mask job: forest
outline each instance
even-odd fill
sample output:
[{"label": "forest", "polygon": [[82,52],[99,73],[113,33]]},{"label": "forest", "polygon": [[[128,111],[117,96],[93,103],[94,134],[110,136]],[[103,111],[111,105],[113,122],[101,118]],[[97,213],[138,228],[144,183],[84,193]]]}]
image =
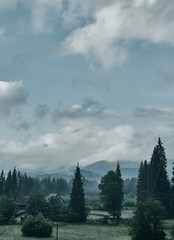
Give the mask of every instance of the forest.
[{"label": "forest", "polygon": [[[157,145],[154,148],[150,161],[145,160],[141,161],[137,178],[125,179],[122,178],[121,169],[118,162],[116,169],[108,171],[101,179],[100,184],[93,180],[89,180],[84,178],[81,173],[79,164],[77,164],[74,174],[74,178],[69,181],[62,178],[43,178],[41,179],[29,176],[25,173],[21,173],[14,168],[5,175],[2,169],[0,177],[0,234],[3,238],[8,237],[5,226],[18,229],[21,225],[21,240],[27,236],[32,237],[50,237],[54,234],[58,237],[56,230],[57,223],[61,226],[59,230],[60,233],[65,228],[72,230],[70,226],[76,226],[80,224],[87,228],[89,227],[102,226],[107,229],[111,227],[111,232],[119,236],[118,227],[123,229],[124,234],[124,239],[141,240],[151,239],[152,240],[164,240],[174,238],[174,167],[173,165],[172,179],[169,179],[167,172],[167,160],[164,145],[159,137]],[[26,203],[19,205],[19,201]],[[90,239],[87,235],[86,239]],[[78,237],[73,239],[79,239]]]}]

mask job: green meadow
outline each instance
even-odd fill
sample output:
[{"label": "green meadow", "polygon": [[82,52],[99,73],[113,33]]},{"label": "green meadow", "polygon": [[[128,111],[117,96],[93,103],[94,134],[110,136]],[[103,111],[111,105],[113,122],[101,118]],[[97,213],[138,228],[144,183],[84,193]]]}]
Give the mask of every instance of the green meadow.
[{"label": "green meadow", "polygon": [[[129,220],[133,214],[133,209],[127,209],[123,210],[121,223],[117,226],[109,226],[102,223],[102,218],[108,214],[104,211],[99,211],[95,210],[91,211],[86,224],[71,224],[59,223],[58,232],[58,239],[61,240],[107,240],[128,240],[132,239],[128,235],[129,224]],[[21,225],[17,224],[19,225],[14,225],[0,226],[0,240],[34,240],[38,239],[33,237],[23,237],[21,231]],[[167,220],[165,223],[165,230],[168,238],[170,238],[170,229],[173,224],[174,226],[174,220]],[[42,239],[52,240],[56,239],[56,226],[54,226],[52,236],[48,238],[39,238]]]}]

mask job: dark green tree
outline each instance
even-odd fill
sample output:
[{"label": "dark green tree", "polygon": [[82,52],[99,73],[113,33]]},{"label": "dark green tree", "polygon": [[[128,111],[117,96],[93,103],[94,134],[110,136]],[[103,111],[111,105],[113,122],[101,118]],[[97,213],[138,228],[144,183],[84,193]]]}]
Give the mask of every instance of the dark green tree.
[{"label": "dark green tree", "polygon": [[102,177],[101,182],[99,185],[99,187],[101,199],[104,205],[104,207],[108,212],[110,214],[115,218],[116,217],[119,221],[119,219],[121,215],[122,206],[123,198],[123,181],[121,177],[121,173],[119,164],[118,163],[116,171],[111,170],[104,176]]},{"label": "dark green tree", "polygon": [[165,235],[164,228],[163,224],[165,219],[166,214],[165,209],[160,201],[152,199],[149,199],[145,202],[138,201],[136,209],[133,217],[131,220],[130,232],[129,233],[131,237],[132,240],[165,240]]},{"label": "dark green tree", "polygon": [[124,188],[124,194],[129,194],[133,196],[135,196],[137,192],[137,178],[133,177],[133,178],[128,179],[130,178],[124,180],[124,185],[123,190]]},{"label": "dark green tree", "polygon": [[146,159],[143,163],[143,161],[141,161],[139,170],[138,174],[137,185],[137,200],[140,201],[146,201],[148,197],[148,165]]},{"label": "dark green tree", "polygon": [[85,200],[84,188],[83,187],[82,176],[80,172],[80,168],[78,163],[75,172],[74,178],[72,184],[72,190],[70,194],[70,210],[72,215],[74,219],[74,221],[79,222],[85,222],[87,217],[87,214]]},{"label": "dark green tree", "polygon": [[9,222],[11,218],[14,214],[16,209],[16,204],[13,199],[9,198],[6,196],[1,196],[0,199],[0,215],[5,218],[7,218],[7,219]]},{"label": "dark green tree", "polygon": [[63,210],[62,212],[63,207],[61,202],[59,198],[58,200],[58,198],[53,196],[53,197],[50,198],[48,204],[48,217],[51,221],[52,222],[58,222],[62,220],[62,214]]},{"label": "dark green tree", "polygon": [[50,237],[50,236],[52,232],[52,224],[45,219],[41,213],[40,213],[35,217],[31,215],[28,215],[26,219],[24,220],[23,225],[21,230],[24,236],[40,237]]},{"label": "dark green tree", "polygon": [[11,194],[13,198],[16,198],[17,196],[17,172],[15,167],[12,173],[11,180]]},{"label": "dark green tree", "polygon": [[0,176],[0,196],[4,194],[5,181],[5,177],[4,172],[2,169]]},{"label": "dark green tree", "polygon": [[12,190],[11,192],[12,188],[12,176],[11,171],[9,171],[5,182],[4,193],[6,196],[11,197],[12,195]]},{"label": "dark green tree", "polygon": [[173,169],[172,173],[171,186],[171,217],[174,218],[174,161],[173,164]]},{"label": "dark green tree", "polygon": [[28,199],[27,208],[27,213],[30,215],[35,216],[39,214],[40,213],[44,214],[42,215],[46,217],[48,216],[48,204],[46,200],[45,201],[45,197],[44,194],[43,194],[39,192],[31,194],[30,194]]},{"label": "dark green tree", "polygon": [[149,174],[148,185],[149,195],[153,198],[158,200],[161,201],[166,210],[168,217],[170,213],[170,183],[168,179],[166,167],[167,167],[167,159],[165,153],[165,148],[164,148],[160,138],[158,139],[158,143],[154,148],[149,167]]}]

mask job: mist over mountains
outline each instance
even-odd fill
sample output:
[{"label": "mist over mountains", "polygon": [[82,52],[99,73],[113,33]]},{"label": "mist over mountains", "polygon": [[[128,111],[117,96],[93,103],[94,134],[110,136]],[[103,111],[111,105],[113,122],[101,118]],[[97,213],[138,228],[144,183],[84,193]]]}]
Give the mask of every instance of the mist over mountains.
[{"label": "mist over mountains", "polygon": [[[117,165],[117,162],[110,162],[106,160],[101,160],[91,164],[81,167],[81,173],[86,179],[95,180],[99,182],[100,181],[102,176],[103,176],[110,170],[115,170]],[[53,178],[63,178],[69,180],[73,178],[74,174],[75,166],[73,167],[63,166],[58,168],[47,172],[48,171],[32,171],[28,173],[32,176],[36,176],[39,178],[43,178],[48,177]],[[133,177],[137,177],[138,175],[138,171],[140,163],[141,162],[135,161],[120,161],[120,166],[123,179],[131,178]],[[167,167],[169,178],[171,178],[172,166],[173,160],[168,160],[168,165]]]}]

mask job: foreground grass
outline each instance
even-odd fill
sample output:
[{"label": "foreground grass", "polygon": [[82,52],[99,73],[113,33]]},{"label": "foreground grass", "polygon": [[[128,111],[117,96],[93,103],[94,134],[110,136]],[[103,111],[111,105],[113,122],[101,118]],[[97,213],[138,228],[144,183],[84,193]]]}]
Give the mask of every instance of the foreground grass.
[{"label": "foreground grass", "polygon": [[[103,226],[83,225],[78,225],[66,224],[68,225],[63,225],[59,226],[59,240],[89,240],[117,240],[115,239],[122,240],[130,240],[130,237],[128,237],[128,232],[127,227],[123,226],[125,225],[120,225],[115,227],[107,226]],[[23,237],[21,233],[21,226],[19,225],[16,225],[12,226],[0,226],[0,239],[3,240],[35,240],[39,238],[26,237]],[[51,240],[55,239],[56,234],[56,230],[54,226],[52,237],[44,239]],[[43,239],[45,238],[41,238],[39,239]]]}]

